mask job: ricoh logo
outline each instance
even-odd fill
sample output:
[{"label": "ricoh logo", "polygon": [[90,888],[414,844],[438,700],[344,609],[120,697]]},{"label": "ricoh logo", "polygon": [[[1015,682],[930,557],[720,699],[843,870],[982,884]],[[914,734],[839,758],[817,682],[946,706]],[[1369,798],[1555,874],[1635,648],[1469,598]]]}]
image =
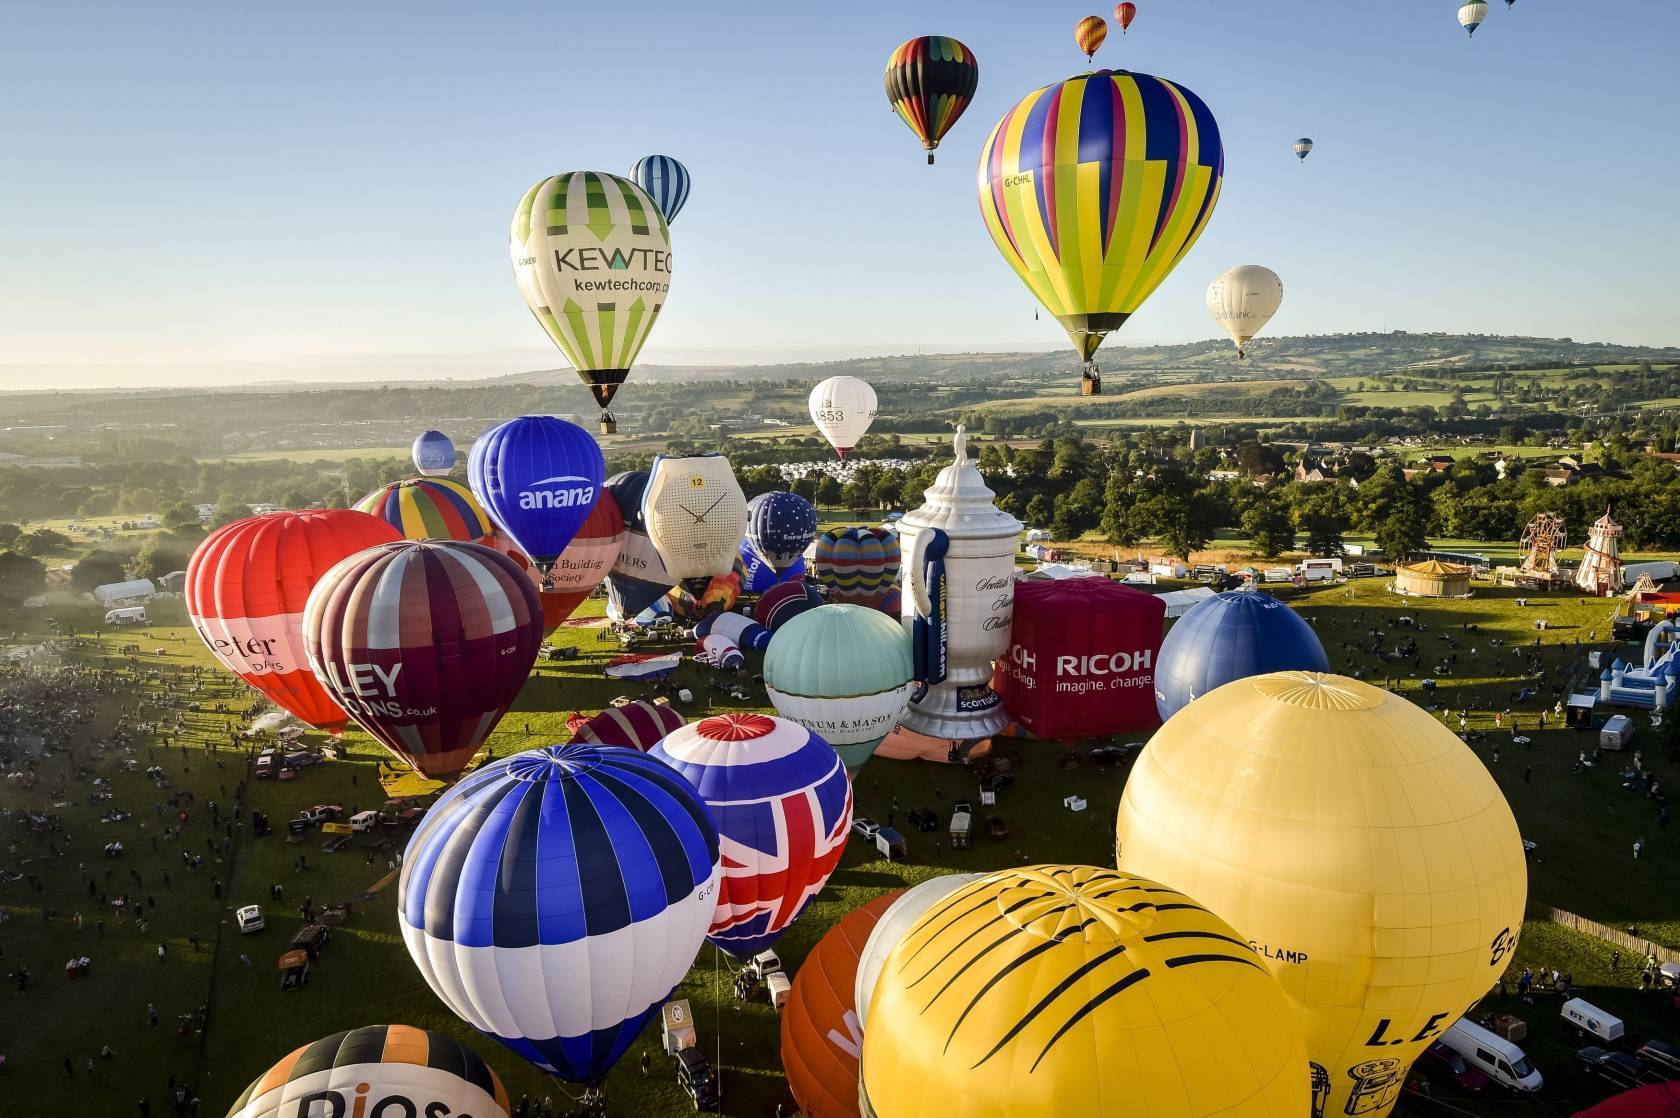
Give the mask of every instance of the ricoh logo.
[{"label": "ricoh logo", "polygon": [[519,494],[519,508],[523,510],[550,509],[561,509],[579,507],[587,508],[595,502],[596,489],[589,479],[574,475],[562,475],[533,482]]},{"label": "ricoh logo", "polygon": [[[1153,649],[1132,650],[1078,655],[1059,655],[1054,658],[1053,690],[1058,693],[1077,695],[1151,686],[1152,680],[1141,673],[1152,671]],[[1029,689],[1039,686],[1039,668],[1037,654],[1019,645],[1011,645],[1008,655],[1007,671],[1017,684]]]},{"label": "ricoh logo", "polygon": [[1122,651],[1075,656],[1057,656],[1056,661],[1056,672],[1057,676],[1074,675],[1081,676],[1119,674],[1131,671],[1149,669],[1152,664],[1152,650],[1146,649],[1133,652]]}]

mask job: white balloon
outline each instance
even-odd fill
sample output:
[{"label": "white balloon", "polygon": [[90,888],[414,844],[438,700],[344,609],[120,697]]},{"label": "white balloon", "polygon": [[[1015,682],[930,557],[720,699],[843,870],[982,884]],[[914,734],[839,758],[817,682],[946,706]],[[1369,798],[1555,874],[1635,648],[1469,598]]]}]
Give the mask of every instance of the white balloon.
[{"label": "white balloon", "polygon": [[686,457],[656,456],[643,497],[643,515],[648,535],[673,581],[726,575],[732,570],[747,529],[747,501],[726,457],[715,453]]},{"label": "white balloon", "polygon": [[1243,347],[1262,330],[1281,305],[1283,286],[1278,276],[1269,269],[1256,265],[1242,265],[1230,269],[1215,279],[1207,289],[1207,305],[1214,320],[1226,331],[1238,348],[1239,356],[1243,356]]},{"label": "white balloon", "polygon": [[988,875],[983,873],[942,874],[911,887],[883,913],[870,935],[859,958],[854,987],[855,1010],[860,1028],[866,1028],[868,1007],[881,971],[889,955],[912,925],[929,909],[966,886]]},{"label": "white balloon", "polygon": [[823,381],[812,390],[808,401],[810,415],[818,430],[835,449],[840,457],[853,448],[867,431],[877,414],[877,395],[867,382],[853,376],[836,376]]}]

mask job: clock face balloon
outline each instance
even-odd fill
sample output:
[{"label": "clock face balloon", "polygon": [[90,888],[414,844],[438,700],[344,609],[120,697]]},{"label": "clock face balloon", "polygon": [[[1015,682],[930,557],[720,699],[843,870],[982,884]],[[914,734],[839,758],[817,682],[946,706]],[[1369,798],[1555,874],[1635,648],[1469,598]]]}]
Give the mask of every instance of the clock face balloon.
[{"label": "clock face balloon", "polygon": [[665,571],[674,580],[705,580],[730,573],[747,530],[748,504],[727,458],[718,454],[692,456],[656,456],[642,498],[642,514],[648,536],[663,559]]}]

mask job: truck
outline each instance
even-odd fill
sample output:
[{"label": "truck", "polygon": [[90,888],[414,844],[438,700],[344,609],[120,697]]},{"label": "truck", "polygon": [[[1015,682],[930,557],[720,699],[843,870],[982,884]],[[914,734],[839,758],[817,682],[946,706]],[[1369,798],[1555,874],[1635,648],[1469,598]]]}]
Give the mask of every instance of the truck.
[{"label": "truck", "polygon": [[121,626],[149,623],[146,607],[142,606],[129,607],[113,609],[106,612],[104,620],[105,625]]},{"label": "truck", "polygon": [[1632,720],[1627,715],[1616,715],[1607,719],[1600,731],[1600,747],[1605,750],[1614,751],[1625,750],[1633,738],[1635,730]]}]

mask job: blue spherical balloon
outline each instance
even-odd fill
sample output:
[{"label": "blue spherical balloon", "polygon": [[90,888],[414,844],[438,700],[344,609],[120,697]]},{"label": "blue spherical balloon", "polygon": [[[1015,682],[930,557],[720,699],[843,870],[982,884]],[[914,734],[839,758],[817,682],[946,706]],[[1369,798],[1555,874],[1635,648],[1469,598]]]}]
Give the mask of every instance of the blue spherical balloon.
[{"label": "blue spherical balloon", "polygon": [[1164,721],[1195,699],[1227,683],[1247,677],[1285,670],[1330,671],[1329,660],[1318,637],[1300,615],[1272,595],[1253,590],[1226,591],[1197,604],[1178,619],[1162,642],[1155,668],[1154,682],[1157,710]]},{"label": "blue spherical balloon", "polygon": [[815,538],[818,522],[817,510],[809,501],[795,493],[781,491],[761,494],[749,501],[747,538],[759,554],[778,570],[788,568],[801,559],[806,548]]},{"label": "blue spherical balloon", "polygon": [[720,843],[707,806],[685,778],[655,758],[632,749],[575,744],[540,748],[487,764],[463,779],[429,810],[407,846],[397,897],[401,932],[414,962],[438,997],[464,1020],[550,1073],[577,1082],[598,1084],[691,967],[715,914],[721,877]]},{"label": "blue spherical balloon", "polygon": [[421,433],[412,443],[411,456],[418,473],[425,476],[443,476],[449,474],[454,467],[456,459],[456,448],[450,439],[441,432],[434,429]]},{"label": "blue spherical balloon", "polygon": [[527,415],[503,423],[487,432],[474,444],[469,455],[468,478],[471,489],[490,516],[545,573],[565,549],[589,515],[603,484],[605,464],[602,452],[592,436],[581,427],[552,416]]}]

